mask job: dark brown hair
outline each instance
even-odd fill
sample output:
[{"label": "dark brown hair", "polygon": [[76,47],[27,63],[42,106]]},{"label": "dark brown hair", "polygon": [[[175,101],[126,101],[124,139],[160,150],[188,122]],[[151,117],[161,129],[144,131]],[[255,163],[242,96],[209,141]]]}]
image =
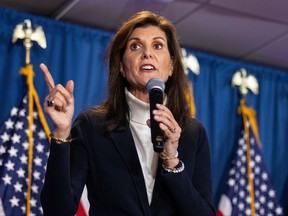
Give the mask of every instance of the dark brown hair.
[{"label": "dark brown hair", "polygon": [[166,106],[170,109],[179,125],[182,129],[185,127],[186,121],[190,115],[188,104],[185,98],[185,94],[188,90],[187,83],[187,78],[184,72],[182,60],[181,49],[177,37],[175,28],[173,24],[162,16],[148,11],[142,11],[137,13],[121,26],[116,33],[108,49],[107,56],[108,69],[109,73],[108,78],[108,96],[106,101],[102,105],[98,107],[97,111],[105,114],[107,122],[106,130],[111,131],[120,126],[127,126],[129,121],[129,107],[126,101],[125,91],[124,89],[130,85],[125,78],[120,73],[120,66],[128,40],[134,29],[145,26],[151,25],[159,27],[166,34],[169,51],[173,61],[173,75],[169,77],[165,85],[165,92],[167,95],[167,102]]}]

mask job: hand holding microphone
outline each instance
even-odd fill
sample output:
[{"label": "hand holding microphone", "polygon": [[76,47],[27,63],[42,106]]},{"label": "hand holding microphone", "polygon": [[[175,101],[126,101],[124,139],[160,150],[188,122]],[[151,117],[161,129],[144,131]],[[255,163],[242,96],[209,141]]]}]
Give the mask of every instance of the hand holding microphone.
[{"label": "hand holding microphone", "polygon": [[159,123],[154,120],[153,113],[152,113],[156,108],[156,104],[163,104],[163,97],[165,86],[164,82],[161,79],[157,78],[152,78],[147,82],[146,86],[146,90],[147,90],[149,94],[150,112],[150,118],[151,136],[151,140],[153,144],[154,151],[159,153],[160,151],[161,153],[164,147],[164,138],[163,131],[159,128]]},{"label": "hand holding microphone", "polygon": [[[161,79],[157,78],[153,78],[148,81],[146,85],[146,89],[149,94],[150,114],[151,142],[152,140],[154,151],[161,154],[162,150],[168,157],[173,157],[177,154],[178,144],[181,132],[182,131],[170,110],[163,104],[165,85]],[[156,110],[156,114],[152,112]]]}]

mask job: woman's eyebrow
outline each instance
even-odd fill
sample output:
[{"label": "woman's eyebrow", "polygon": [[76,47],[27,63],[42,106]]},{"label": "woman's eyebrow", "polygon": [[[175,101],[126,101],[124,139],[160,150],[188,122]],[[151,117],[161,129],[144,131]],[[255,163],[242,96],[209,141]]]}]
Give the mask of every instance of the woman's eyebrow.
[{"label": "woman's eyebrow", "polygon": [[[141,41],[141,39],[137,37],[133,37],[127,40],[129,41],[133,40],[140,41]],[[158,36],[160,37],[154,37],[153,40],[158,40],[159,39],[165,41],[166,41],[165,38]]]}]

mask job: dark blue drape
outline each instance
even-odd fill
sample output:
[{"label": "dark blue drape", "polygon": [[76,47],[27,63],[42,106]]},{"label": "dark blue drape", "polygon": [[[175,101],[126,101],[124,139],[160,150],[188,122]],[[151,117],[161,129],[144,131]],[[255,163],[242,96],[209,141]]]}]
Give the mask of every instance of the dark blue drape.
[{"label": "dark blue drape", "polygon": [[193,82],[194,93],[196,108],[196,115],[203,123],[207,130],[211,146],[214,196],[214,203],[218,203],[220,194],[223,189],[231,159],[232,159],[240,134],[241,118],[237,113],[237,108],[239,104],[240,96],[236,87],[231,88],[231,80],[234,73],[241,68],[245,68],[249,74],[253,74],[257,78],[259,85],[259,96],[249,93],[247,97],[247,105],[255,109],[259,128],[260,138],[263,146],[262,151],[263,157],[272,182],[283,207],[287,210],[287,206],[288,198],[286,194],[288,193],[288,169],[285,158],[288,151],[287,139],[288,127],[288,75],[287,71],[262,66],[234,60],[213,55],[190,50],[199,60],[201,72],[199,76],[189,74],[190,78]]},{"label": "dark blue drape", "polygon": [[[288,168],[285,156],[288,152],[288,71],[258,65],[217,56],[187,49],[188,54],[193,53],[199,60],[201,72],[199,76],[189,73],[189,77],[193,84],[197,118],[201,120],[206,128],[210,141],[212,160],[212,171],[215,207],[218,202],[225,183],[227,173],[240,133],[241,117],[236,113],[240,98],[237,87],[231,88],[231,79],[234,73],[241,68],[245,68],[249,74],[255,75],[259,84],[259,95],[248,94],[247,104],[256,110],[262,147],[262,152],[271,180],[282,205],[287,213],[288,202]],[[56,83],[64,84],[70,79],[75,80],[75,116],[86,107],[100,103],[105,99],[107,78],[104,57],[107,46],[113,35],[112,33],[56,21],[33,15],[0,8],[0,84],[1,88],[0,95],[1,100],[0,113],[0,124],[3,124],[12,106],[17,104],[21,97],[25,81],[18,72],[24,64],[24,50],[22,41],[12,45],[11,39],[14,27],[25,19],[30,19],[33,24],[41,25],[46,33],[48,47],[44,50],[34,43],[31,54],[31,62],[34,67],[35,76],[34,83],[42,104],[48,91],[43,77],[39,69],[39,64],[43,62],[48,65]]]},{"label": "dark blue drape", "polygon": [[17,41],[15,44],[11,43],[13,31],[16,25],[24,21],[24,19],[30,19],[33,25],[41,25],[46,34],[47,44],[47,49],[42,49],[35,41],[31,50],[31,63],[33,66],[35,74],[34,79],[34,83],[42,104],[48,91],[43,75],[39,68],[39,64],[43,62],[48,66],[56,83],[66,84],[69,79],[73,79],[75,82],[76,115],[84,108],[93,104],[98,104],[105,99],[106,89],[106,64],[104,59],[106,48],[112,36],[112,33],[102,31],[78,26],[66,23],[57,22],[41,17],[9,10],[4,8],[0,8],[0,53],[1,100],[3,101],[0,108],[0,122],[2,123],[13,105],[15,105],[22,95],[22,88],[26,83],[18,72],[20,67],[24,66],[24,53],[23,40]]}]

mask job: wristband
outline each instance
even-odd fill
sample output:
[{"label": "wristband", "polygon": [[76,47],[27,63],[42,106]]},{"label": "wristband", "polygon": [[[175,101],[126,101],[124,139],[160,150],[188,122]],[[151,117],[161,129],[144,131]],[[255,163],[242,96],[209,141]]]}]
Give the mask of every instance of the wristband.
[{"label": "wristband", "polygon": [[65,139],[54,137],[54,135],[52,134],[48,135],[52,138],[51,139],[55,140],[57,142],[72,142],[72,139],[71,138]]},{"label": "wristband", "polygon": [[160,158],[163,160],[169,160],[178,158],[178,151],[176,151],[175,156],[170,157],[166,157],[164,152],[161,152],[160,154]]},{"label": "wristband", "polygon": [[179,163],[176,167],[172,168],[168,168],[163,162],[162,166],[165,171],[169,173],[178,173],[182,172],[185,168],[185,166],[183,162],[184,161],[179,160]]}]

